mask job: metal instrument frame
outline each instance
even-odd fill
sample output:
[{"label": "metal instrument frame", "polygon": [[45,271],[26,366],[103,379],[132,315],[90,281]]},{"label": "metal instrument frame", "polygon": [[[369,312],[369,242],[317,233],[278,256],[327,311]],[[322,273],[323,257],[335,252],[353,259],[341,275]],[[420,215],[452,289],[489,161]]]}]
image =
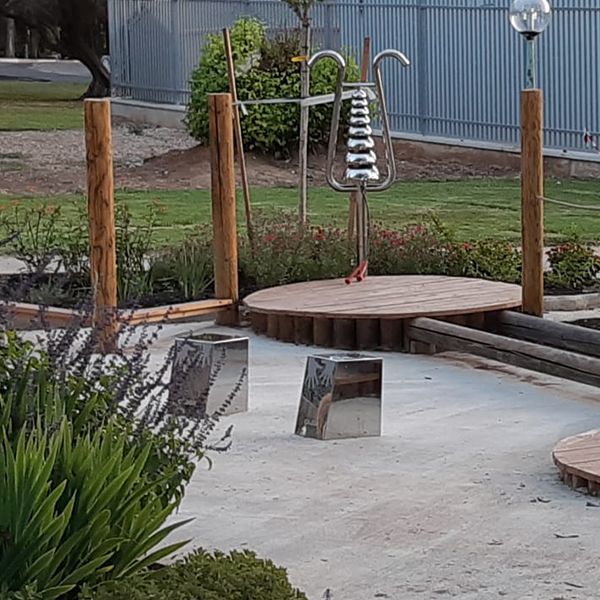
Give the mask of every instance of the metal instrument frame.
[{"label": "metal instrument frame", "polygon": [[[333,189],[340,192],[357,191],[357,267],[345,282],[350,284],[353,280],[362,281],[366,275],[368,266],[369,221],[367,192],[375,192],[387,190],[395,181],[397,174],[389,122],[389,117],[381,73],[381,62],[387,58],[393,58],[399,61],[402,66],[407,67],[411,64],[407,57],[399,50],[389,49],[376,54],[372,64],[375,82],[345,83],[346,61],[340,53],[332,50],[325,50],[318,52],[309,59],[308,64],[309,71],[320,60],[328,58],[335,61],[338,66],[338,71],[327,155],[326,178],[328,185]],[[334,169],[344,88],[368,89],[376,87],[376,95],[378,99],[383,141],[384,155],[383,159],[386,165],[386,172],[383,179],[374,183],[367,181],[339,182],[335,175]]]}]

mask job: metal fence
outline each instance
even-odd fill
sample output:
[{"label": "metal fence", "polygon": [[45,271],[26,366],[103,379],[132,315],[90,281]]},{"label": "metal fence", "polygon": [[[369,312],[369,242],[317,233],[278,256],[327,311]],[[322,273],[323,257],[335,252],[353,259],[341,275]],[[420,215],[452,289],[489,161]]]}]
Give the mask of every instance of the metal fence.
[{"label": "metal fence", "polygon": [[[525,65],[524,44],[510,27],[507,18],[509,0],[328,0],[315,6],[312,23],[318,29],[320,46],[346,50],[358,58],[364,36],[371,35],[374,53],[387,47],[400,48],[412,61],[411,69],[401,71],[395,63],[384,68],[392,128],[396,133],[482,142],[494,145],[518,143],[518,91],[524,80]],[[188,79],[197,62],[207,34],[231,25],[242,16],[257,17],[273,29],[297,27],[297,18],[281,0],[109,0],[111,62],[115,95],[153,102],[185,104],[189,96]],[[600,97],[600,0],[553,0],[554,16],[550,27],[540,40],[540,60],[539,82],[546,92],[546,146],[565,151],[585,151],[582,136],[585,127],[595,135],[600,132],[600,113],[597,102]]]}]

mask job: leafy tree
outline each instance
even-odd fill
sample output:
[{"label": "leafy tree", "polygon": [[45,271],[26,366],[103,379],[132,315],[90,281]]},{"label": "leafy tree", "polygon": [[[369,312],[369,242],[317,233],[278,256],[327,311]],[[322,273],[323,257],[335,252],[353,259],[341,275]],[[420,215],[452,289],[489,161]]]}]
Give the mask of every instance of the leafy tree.
[{"label": "leafy tree", "polygon": [[66,57],[80,60],[89,70],[93,80],[85,94],[89,96],[103,96],[108,94],[110,87],[110,74],[100,59],[107,48],[107,0],[0,0],[0,16],[12,18],[18,23],[38,32],[45,47],[53,50]]}]

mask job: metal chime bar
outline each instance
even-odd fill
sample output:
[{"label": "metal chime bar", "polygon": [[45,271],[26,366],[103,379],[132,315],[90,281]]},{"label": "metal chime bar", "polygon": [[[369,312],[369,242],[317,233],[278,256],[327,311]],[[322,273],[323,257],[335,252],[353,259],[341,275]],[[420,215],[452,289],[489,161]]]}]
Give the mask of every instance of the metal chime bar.
[{"label": "metal chime bar", "polygon": [[[338,64],[338,73],[329,142],[326,174],[328,183],[334,190],[342,192],[357,191],[357,266],[347,279],[346,283],[363,280],[367,273],[369,249],[369,216],[367,192],[374,191],[382,191],[388,189],[396,179],[396,169],[389,125],[389,117],[384,94],[380,68],[383,58],[394,58],[407,68],[410,64],[405,55],[396,50],[386,50],[378,54],[373,61],[374,82],[344,83],[346,64],[344,58],[336,51],[327,50],[316,53],[308,62],[309,69],[322,58],[330,58]],[[352,89],[350,115],[345,159],[346,167],[343,181],[338,181],[335,176],[334,166],[340,123],[341,106],[345,95],[344,88]],[[372,136],[370,102],[373,93],[371,88],[375,88],[382,123],[384,158],[387,173],[383,179],[377,166],[378,158],[375,152],[375,143]]]}]

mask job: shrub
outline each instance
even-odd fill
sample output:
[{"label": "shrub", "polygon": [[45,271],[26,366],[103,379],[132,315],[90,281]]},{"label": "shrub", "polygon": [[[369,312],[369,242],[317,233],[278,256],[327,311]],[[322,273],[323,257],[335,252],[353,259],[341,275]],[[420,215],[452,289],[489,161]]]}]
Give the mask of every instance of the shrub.
[{"label": "shrub", "polygon": [[[236,66],[237,91],[240,101],[273,98],[298,98],[300,94],[300,63],[292,63],[290,58],[302,54],[300,38],[297,33],[289,33],[272,39],[267,36],[264,26],[256,19],[240,19],[231,29],[232,49]],[[246,147],[264,152],[287,155],[297,147],[299,130],[299,108],[297,104],[288,103],[275,105],[247,105],[248,114],[242,118],[242,126]],[[198,68],[193,72],[191,80],[191,99],[188,108],[186,123],[191,135],[203,143],[208,141],[207,97],[209,93],[229,91],[223,40],[221,35],[210,35],[203,49]],[[333,61],[320,61],[311,72],[311,96],[334,92],[338,69]],[[318,145],[328,141],[332,104],[312,107],[310,111],[310,123],[309,132],[311,145]],[[348,56],[347,77],[348,81],[358,81],[359,72],[355,62]]]},{"label": "shrub", "polygon": [[102,584],[95,590],[86,590],[79,600],[306,600],[305,594],[293,588],[289,581],[285,570],[274,565],[272,561],[260,559],[252,552],[246,551],[240,552],[234,551],[227,555],[219,552],[210,554],[200,549],[171,565],[145,575],[141,574],[124,580]]},{"label": "shrub", "polygon": [[210,233],[205,229],[200,229],[193,235],[185,239],[181,244],[169,247],[160,251],[152,262],[150,273],[153,290],[163,289],[169,293],[176,295],[178,301],[184,301],[200,299],[207,296],[212,289],[214,279],[213,266],[213,253]]},{"label": "shrub", "polygon": [[454,245],[448,232],[436,218],[432,218],[422,223],[407,226],[397,231],[385,229],[377,224],[373,226],[370,244],[370,251],[369,272],[374,275],[424,274],[453,275],[457,269],[455,262]]},{"label": "shrub", "polygon": [[463,272],[466,276],[501,281],[511,283],[519,283],[521,278],[522,261],[520,252],[514,245],[508,242],[492,240],[483,240],[468,244],[463,244],[458,250],[463,266]]},{"label": "shrub", "polygon": [[348,241],[346,232],[337,228],[309,227],[299,227],[293,215],[282,213],[279,216],[255,219],[255,239],[256,251],[253,255],[247,243],[243,243],[240,250],[240,281],[245,293],[258,289],[297,282],[346,276],[351,268],[354,257],[354,244]]},{"label": "shrub", "polygon": [[100,581],[107,572],[112,577],[125,576],[171,553],[184,544],[173,544],[149,554],[171,531],[184,523],[162,527],[166,519],[178,504],[172,500],[166,507],[162,505],[158,482],[149,482],[143,471],[152,447],[147,443],[128,451],[127,434],[121,428],[110,423],[95,432],[74,438],[71,426],[65,418],[58,428],[48,433],[37,427],[29,431],[22,429],[15,443],[11,442],[5,432],[0,448],[0,589],[15,591],[33,582],[45,600],[62,596],[82,583]]},{"label": "shrub", "polygon": [[[143,330],[127,354],[101,358],[94,353],[97,341],[95,333],[80,331],[76,325],[60,332],[46,332],[45,350],[19,339],[14,332],[4,332],[0,338],[0,555],[0,597],[34,594],[50,599],[82,584],[123,576],[170,553],[177,545],[147,555],[173,528],[160,528],[179,503],[198,460],[204,457],[206,441],[220,414],[175,419],[173,399],[164,397],[168,384],[164,377],[172,358],[150,371],[148,349],[154,338]],[[133,328],[124,328],[122,335],[131,342]],[[240,381],[231,391],[232,398],[240,388]]]},{"label": "shrub", "polygon": [[593,249],[583,244],[577,238],[550,249],[548,256],[550,271],[546,273],[546,284],[551,287],[568,290],[582,290],[599,286],[600,264],[600,257],[596,255]]}]

